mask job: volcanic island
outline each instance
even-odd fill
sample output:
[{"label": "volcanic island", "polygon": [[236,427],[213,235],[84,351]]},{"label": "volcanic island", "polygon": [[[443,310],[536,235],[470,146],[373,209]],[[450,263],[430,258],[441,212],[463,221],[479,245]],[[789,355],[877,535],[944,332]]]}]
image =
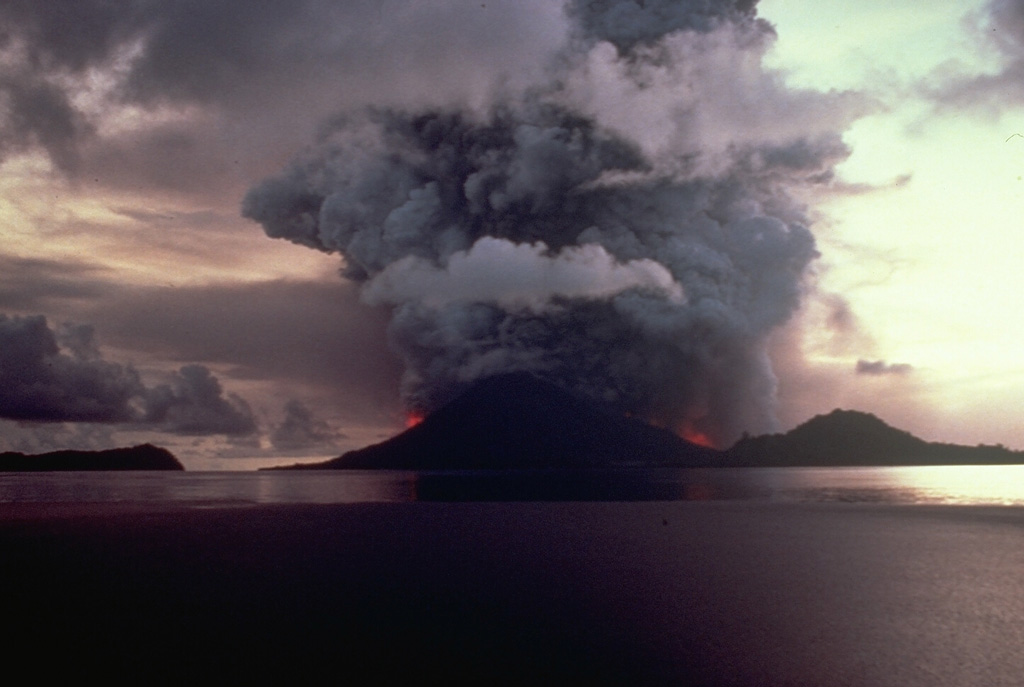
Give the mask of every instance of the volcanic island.
[{"label": "volcanic island", "polygon": [[691,442],[664,428],[655,427],[524,371],[485,378],[420,422],[389,439],[322,462],[281,466],[268,469],[326,469],[457,470],[765,467],[1023,464],[1024,453],[996,445],[967,446],[928,442],[889,425],[870,413],[839,409],[814,417],[787,433],[743,437],[725,451]]}]

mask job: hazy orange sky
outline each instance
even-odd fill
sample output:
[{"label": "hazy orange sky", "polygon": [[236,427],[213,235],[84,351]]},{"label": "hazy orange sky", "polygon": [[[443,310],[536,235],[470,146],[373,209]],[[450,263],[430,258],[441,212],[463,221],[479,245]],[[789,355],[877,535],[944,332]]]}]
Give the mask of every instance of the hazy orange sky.
[{"label": "hazy orange sky", "polygon": [[[32,451],[153,441],[174,451],[189,468],[231,469],[259,456],[330,456],[389,435],[404,427],[403,401],[434,397],[424,375],[457,343],[429,343],[435,359],[420,361],[427,344],[406,342],[401,313],[429,310],[432,323],[449,304],[480,302],[518,318],[560,316],[564,302],[612,302],[620,311],[638,289],[673,322],[700,305],[701,282],[689,272],[726,262],[751,293],[781,289],[794,304],[751,305],[745,361],[766,361],[752,385],[766,397],[755,411],[745,407],[723,431],[785,429],[836,407],[865,410],[930,440],[1024,446],[1017,410],[1024,391],[1024,303],[1016,230],[1024,211],[1024,1],[949,0],[912,8],[884,2],[730,1],[710,11],[697,1],[582,0],[207,2],[197,0],[134,2],[8,0],[0,15],[0,368],[0,449]],[[355,158],[367,156],[361,172],[390,159],[359,138],[365,112],[451,112],[485,120],[503,107],[517,116],[515,146],[550,124],[543,109],[534,121],[520,102],[541,102],[579,117],[603,160],[628,148],[630,157],[574,181],[553,180],[567,199],[608,189],[718,189],[752,178],[768,196],[736,201],[722,232],[765,221],[810,228],[815,257],[789,264],[798,294],[755,251],[747,273],[740,253],[707,254],[706,244],[679,243],[660,228],[658,250],[632,252],[599,217],[570,241],[555,242],[538,229],[471,244],[460,238],[434,255],[413,247],[392,264],[358,263],[366,254],[332,236],[305,239],[272,191],[287,180],[322,190],[337,214],[376,200],[367,189],[338,211]],[[552,157],[526,173],[491,150],[508,194],[562,164]],[[679,393],[683,421],[709,422],[719,406],[713,398]],[[525,369],[549,370],[554,363],[491,348],[473,364],[484,374],[500,356]],[[519,222],[549,221],[537,199]],[[291,242],[266,236],[279,218]],[[425,163],[409,152],[409,168],[422,175]],[[466,363],[444,379],[470,379]]]}]

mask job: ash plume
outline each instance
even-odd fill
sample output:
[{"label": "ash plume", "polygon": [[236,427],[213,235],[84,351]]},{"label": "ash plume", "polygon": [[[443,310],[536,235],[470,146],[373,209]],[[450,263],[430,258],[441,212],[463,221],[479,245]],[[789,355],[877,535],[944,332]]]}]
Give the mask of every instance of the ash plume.
[{"label": "ash plume", "polygon": [[491,104],[415,110],[378,109],[340,114],[293,164],[252,188],[243,201],[243,215],[260,223],[267,234],[343,257],[343,276],[362,285],[364,301],[391,307],[390,345],[406,365],[401,392],[409,411],[426,415],[474,382],[503,372],[527,371],[657,424],[725,446],[745,432],[774,431],[775,379],[767,352],[767,337],[798,308],[809,266],[817,254],[804,209],[790,194],[797,187],[830,182],[833,166],[848,154],[838,135],[855,114],[846,95],[792,91],[760,64],[775,31],[755,14],[754,2],[569,0],[565,49],[551,64],[547,80],[520,91],[499,88]]}]

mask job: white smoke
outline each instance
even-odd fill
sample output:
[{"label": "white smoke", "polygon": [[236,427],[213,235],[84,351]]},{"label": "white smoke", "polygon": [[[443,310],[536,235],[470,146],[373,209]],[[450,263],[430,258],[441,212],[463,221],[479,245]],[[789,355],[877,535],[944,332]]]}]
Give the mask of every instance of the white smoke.
[{"label": "white smoke", "polygon": [[457,303],[491,303],[507,311],[526,310],[539,314],[550,308],[555,300],[607,298],[630,289],[654,290],[676,304],[684,303],[682,288],[665,267],[652,260],[645,259],[619,263],[599,244],[563,248],[557,255],[547,255],[549,248],[542,243],[516,244],[504,239],[485,237],[478,240],[469,251],[454,252],[443,269],[422,258],[409,256],[392,263],[367,283],[363,291],[363,300],[372,305],[418,302],[433,309]]}]

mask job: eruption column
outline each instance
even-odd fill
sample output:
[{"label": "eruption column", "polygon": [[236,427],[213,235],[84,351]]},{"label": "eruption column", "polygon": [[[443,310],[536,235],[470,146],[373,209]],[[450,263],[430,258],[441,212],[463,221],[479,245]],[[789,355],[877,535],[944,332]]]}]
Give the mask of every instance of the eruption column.
[{"label": "eruption column", "polygon": [[767,336],[797,309],[815,247],[802,207],[791,199],[790,188],[829,181],[832,167],[848,153],[838,137],[838,97],[790,91],[761,66],[761,57],[775,36],[771,26],[755,17],[754,2],[571,0],[565,7],[573,27],[547,81],[517,93],[504,92],[486,107],[371,111],[341,116],[310,151],[247,193],[242,212],[262,224],[267,234],[343,256],[345,277],[363,284],[364,301],[391,307],[390,344],[405,364],[402,393],[411,417],[427,414],[475,381],[495,374],[523,370],[667,427],[682,428],[700,443],[726,445],[745,432],[773,431],[775,379],[766,351]]}]

